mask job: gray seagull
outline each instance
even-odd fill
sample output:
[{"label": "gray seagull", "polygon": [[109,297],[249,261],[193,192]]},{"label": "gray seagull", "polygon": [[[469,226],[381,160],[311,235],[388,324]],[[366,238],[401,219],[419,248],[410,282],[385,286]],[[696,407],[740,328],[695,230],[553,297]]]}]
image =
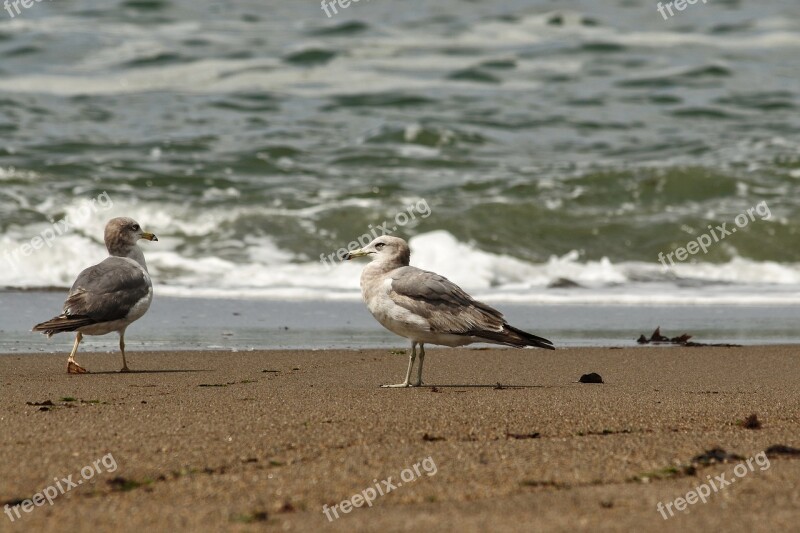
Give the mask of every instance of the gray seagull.
[{"label": "gray seagull", "polygon": [[[363,269],[360,282],[364,300],[369,310],[378,322],[393,333],[411,340],[411,352],[405,382],[383,387],[406,387],[422,385],[422,370],[425,356],[424,343],[430,343],[454,347],[481,342],[519,347],[532,346],[551,350],[555,349],[551,341],[510,326],[499,311],[472,298],[459,287],[441,275],[409,266],[410,250],[406,241],[397,237],[383,236],[375,239],[365,247],[347,254],[346,259],[371,256],[371,262]],[[420,347],[416,382],[410,383],[411,375],[416,356],[417,343]]]},{"label": "gray seagull", "polygon": [[153,291],[143,252],[136,243],[140,239],[158,241],[154,234],[145,232],[135,220],[125,217],[110,219],[105,228],[104,238],[109,257],[100,263],[82,271],[73,285],[64,304],[62,314],[35,326],[32,331],[45,333],[49,338],[54,334],[64,332],[77,332],[73,349],[69,356],[67,373],[88,373],[74,359],[83,335],[104,335],[115,331],[119,334],[123,365],[121,372],[129,372],[125,356],[124,334],[127,327],[146,313],[152,300]]}]

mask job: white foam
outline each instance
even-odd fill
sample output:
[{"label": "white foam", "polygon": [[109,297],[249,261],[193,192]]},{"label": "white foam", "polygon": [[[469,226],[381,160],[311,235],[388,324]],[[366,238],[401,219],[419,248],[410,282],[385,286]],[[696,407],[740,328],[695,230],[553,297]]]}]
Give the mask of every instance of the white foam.
[{"label": "white foam", "polygon": [[[96,213],[72,231],[27,256],[19,256],[10,269],[7,251],[17,249],[49,225],[40,224],[10,231],[0,237],[0,260],[6,273],[2,285],[16,287],[69,286],[81,270],[102,260],[107,254],[99,238],[106,220],[122,211],[146,223],[146,229],[161,234],[159,242],[143,244],[157,295],[222,298],[262,298],[292,300],[360,300],[359,277],[363,264],[357,261],[328,264],[313,260],[301,262],[294,254],[280,248],[267,236],[253,236],[242,240],[230,239],[231,244],[239,247],[236,260],[212,255],[187,255],[181,241],[170,237],[170,228],[178,228],[187,235],[218,239],[217,222],[226,216],[221,210],[193,217],[171,207],[168,211],[132,204]],[[413,265],[442,274],[477,297],[490,302],[664,304],[702,304],[706,303],[743,304],[800,303],[800,265],[758,262],[738,257],[724,264],[701,263],[676,265],[672,273],[664,273],[661,263],[631,262],[614,263],[606,258],[586,262],[577,251],[539,263],[531,263],[508,255],[486,252],[471,244],[461,242],[448,232],[440,230],[417,235],[410,240]],[[550,283],[564,277],[579,284],[578,288],[547,288]],[[320,251],[325,256],[334,251]]]}]

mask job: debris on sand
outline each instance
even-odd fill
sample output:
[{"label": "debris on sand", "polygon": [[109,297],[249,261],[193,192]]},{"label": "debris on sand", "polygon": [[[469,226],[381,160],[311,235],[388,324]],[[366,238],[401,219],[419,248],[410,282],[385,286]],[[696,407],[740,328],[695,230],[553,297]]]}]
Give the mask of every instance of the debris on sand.
[{"label": "debris on sand", "polygon": [[772,458],[780,456],[800,456],[800,449],[799,449],[784,445],[773,445],[766,449],[765,452],[767,456]]},{"label": "debris on sand", "polygon": [[682,335],[677,337],[669,338],[661,334],[659,325],[652,334],[648,340],[643,333],[637,340],[637,344],[671,344],[689,347],[699,347],[703,346],[710,347],[742,347],[738,344],[720,343],[702,343],[691,341],[692,336],[685,333]]},{"label": "debris on sand", "polygon": [[738,461],[745,460],[741,455],[726,452],[723,448],[713,448],[693,457],[688,464],[680,464],[672,465],[656,470],[639,474],[629,480],[647,483],[653,480],[671,479],[688,476],[693,476],[697,475],[698,469],[720,463],[727,463],[731,461]]},{"label": "debris on sand", "polygon": [[739,422],[738,421],[738,425],[746,429],[752,429],[754,430],[762,428],[762,425],[758,418],[756,413],[753,413],[744,420]]},{"label": "debris on sand", "polygon": [[604,383],[602,378],[599,374],[592,372],[594,373],[585,374],[580,377],[579,382],[582,383],[587,383],[600,384]]},{"label": "debris on sand", "polygon": [[714,448],[709,450],[692,458],[691,463],[694,465],[708,466],[717,463],[726,463],[730,461],[741,461],[745,458],[737,454],[728,453],[723,448]]},{"label": "debris on sand", "polygon": [[523,433],[522,434],[516,433],[511,433],[506,430],[506,439],[519,439],[517,440],[526,439],[536,439],[541,437],[541,434],[539,432]]}]

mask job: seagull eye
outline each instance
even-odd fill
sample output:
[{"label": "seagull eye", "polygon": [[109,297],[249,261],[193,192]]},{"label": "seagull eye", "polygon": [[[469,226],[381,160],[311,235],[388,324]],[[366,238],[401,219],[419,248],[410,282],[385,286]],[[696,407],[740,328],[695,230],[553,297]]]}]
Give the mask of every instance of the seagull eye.
[{"label": "seagull eye", "polygon": [[138,224],[135,224],[131,226],[131,229],[134,231],[139,231],[140,228]]},{"label": "seagull eye", "polygon": [[382,248],[386,246],[386,244],[384,243],[377,243],[375,247],[376,247],[377,250],[381,250]]}]

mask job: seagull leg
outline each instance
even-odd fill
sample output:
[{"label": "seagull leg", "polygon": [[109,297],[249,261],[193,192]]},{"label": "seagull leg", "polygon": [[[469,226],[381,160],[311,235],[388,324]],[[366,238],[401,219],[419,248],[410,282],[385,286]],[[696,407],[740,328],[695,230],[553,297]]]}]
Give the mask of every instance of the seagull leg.
[{"label": "seagull leg", "polygon": [[411,353],[409,360],[409,365],[407,371],[405,380],[403,383],[390,385],[382,385],[382,388],[402,388],[411,386],[410,383],[410,378],[415,359],[416,359],[416,342],[412,341]]},{"label": "seagull leg", "polygon": [[418,387],[423,385],[422,378],[423,365],[425,356],[424,343],[420,343],[419,361],[417,371],[417,382],[413,385]]},{"label": "seagull leg", "polygon": [[131,372],[127,366],[125,355],[124,330],[120,331],[120,342],[119,344],[122,355],[123,361],[123,368],[119,372]]},{"label": "seagull leg", "polygon": [[73,348],[69,356],[68,360],[67,373],[72,374],[76,374],[89,373],[86,369],[77,364],[74,358],[78,350],[79,345],[82,339],[82,332],[77,332]]}]

